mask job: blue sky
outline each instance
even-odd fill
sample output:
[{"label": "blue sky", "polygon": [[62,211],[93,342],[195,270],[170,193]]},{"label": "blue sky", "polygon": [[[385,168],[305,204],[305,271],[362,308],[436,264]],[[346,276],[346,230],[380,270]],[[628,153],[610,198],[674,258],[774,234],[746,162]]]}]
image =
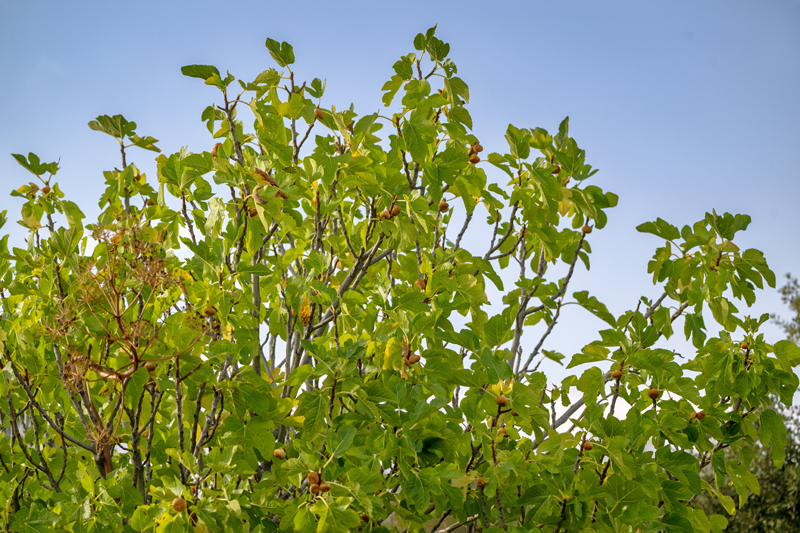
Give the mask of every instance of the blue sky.
[{"label": "blue sky", "polygon": [[[600,169],[593,183],[620,195],[620,205],[609,213],[608,228],[592,235],[592,271],[577,273],[573,289],[588,288],[617,313],[634,306],[639,295],[658,296],[645,267],[659,240],[636,232],[635,225],[660,216],[679,226],[699,220],[709,210],[749,214],[754,221],[737,244],[762,250],[779,279],[787,272],[800,273],[800,243],[797,211],[800,198],[800,174],[796,160],[800,142],[800,1],[702,1],[636,2],[558,1],[500,2],[299,2],[61,2],[0,0],[0,100],[5,104],[0,130],[0,209],[16,217],[21,203],[6,194],[29,179],[9,154],[35,152],[45,161],[61,159],[60,184],[70,197],[77,198],[89,218],[96,214],[103,171],[120,164],[114,142],[85,125],[99,114],[121,114],[138,124],[138,133],[155,136],[167,154],[187,145],[191,151],[208,150],[214,143],[200,120],[200,112],[217,98],[217,90],[180,75],[180,66],[196,63],[212,64],[246,80],[273,65],[264,45],[267,36],[294,44],[299,78],[327,78],[326,105],[348,106],[352,101],[361,115],[382,109],[380,87],[390,76],[393,61],[412,50],[413,35],[438,23],[437,35],[451,45],[451,55],[470,90],[475,132],[488,151],[502,150],[506,124],[553,130],[569,114],[572,134],[587,152],[587,162]],[[598,324],[588,321],[591,331],[568,329],[554,336],[551,347],[567,354],[594,338]],[[778,294],[768,289],[749,313],[784,312]],[[154,179],[155,166],[150,152],[138,151],[129,158]],[[24,232],[12,222],[6,228],[19,246]],[[773,341],[781,337],[777,326],[767,327]]]}]

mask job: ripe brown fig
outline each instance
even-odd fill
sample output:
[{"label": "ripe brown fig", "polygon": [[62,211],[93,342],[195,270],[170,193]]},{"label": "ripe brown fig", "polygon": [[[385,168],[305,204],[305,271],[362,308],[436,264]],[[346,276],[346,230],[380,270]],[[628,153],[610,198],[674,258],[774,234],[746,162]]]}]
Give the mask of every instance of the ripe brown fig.
[{"label": "ripe brown fig", "polygon": [[361,520],[365,522],[369,522],[369,517],[366,513],[362,513],[361,516]]},{"label": "ripe brown fig", "polygon": [[749,342],[745,341],[741,343],[741,349],[746,350],[750,349],[749,348]]},{"label": "ripe brown fig", "polygon": [[277,187],[278,185],[277,181],[268,173],[258,168],[253,169],[261,178],[265,180],[271,185]]},{"label": "ripe brown fig", "polygon": [[472,150],[473,148],[474,153],[479,153],[483,151],[483,149],[482,145],[478,142],[476,142],[476,143],[472,145]]},{"label": "ripe brown fig", "polygon": [[324,493],[329,492],[331,488],[329,484],[325,483],[322,483],[319,488],[320,488],[320,492]]},{"label": "ripe brown fig", "polygon": [[347,130],[352,134],[354,130],[354,121],[351,121],[346,127]]},{"label": "ripe brown fig", "polygon": [[588,234],[592,233],[592,230],[593,228],[587,224],[581,228],[582,233],[584,234]]},{"label": "ripe brown fig", "polygon": [[469,163],[474,165],[480,162],[480,157],[475,154],[474,154],[469,157]]},{"label": "ripe brown fig", "polygon": [[555,175],[559,174],[561,169],[559,165],[556,165],[554,170],[552,172],[553,175]]},{"label": "ripe brown fig", "polygon": [[218,150],[222,145],[222,143],[216,143],[212,149],[211,154],[213,158],[217,158],[218,156]]},{"label": "ripe brown fig", "polygon": [[415,364],[419,362],[421,358],[418,354],[412,353],[407,357],[407,362],[409,366]]},{"label": "ripe brown fig", "polygon": [[391,214],[388,210],[384,210],[380,212],[380,217],[385,220],[386,220],[390,219],[392,215]]},{"label": "ripe brown fig", "polygon": [[623,374],[622,370],[618,369],[615,369],[611,374],[612,378],[616,380],[621,379],[621,378]]},{"label": "ripe brown fig", "polygon": [[206,307],[204,311],[204,315],[207,317],[211,317],[215,315],[216,315],[217,311],[214,307],[208,306],[210,307]]},{"label": "ripe brown fig", "polygon": [[508,436],[508,433],[506,428],[504,427],[500,427],[497,432],[498,436],[504,437]]},{"label": "ripe brown fig", "polygon": [[176,512],[180,513],[186,511],[187,505],[185,499],[181,497],[176,497],[172,502],[172,507]]},{"label": "ripe brown fig", "polygon": [[401,211],[401,210],[400,206],[396,205],[394,205],[391,209],[391,216],[394,217],[399,215]]},{"label": "ripe brown fig", "polygon": [[443,213],[447,212],[449,209],[449,205],[445,200],[441,200],[439,204],[438,205],[438,210]]},{"label": "ripe brown fig", "polygon": [[155,202],[151,199],[148,198],[145,203],[148,207],[156,205],[155,204]]},{"label": "ripe brown fig", "polygon": [[315,483],[313,484],[311,484],[309,490],[311,494],[316,495],[320,492],[320,485]]},{"label": "ripe brown fig", "polygon": [[314,116],[315,120],[323,120],[324,118],[324,113],[321,109],[317,107],[314,112]]},{"label": "ripe brown fig", "polygon": [[487,484],[488,483],[486,479],[482,477],[478,477],[475,481],[477,487],[482,488],[484,488]]},{"label": "ripe brown fig", "polygon": [[501,394],[495,398],[495,403],[501,407],[507,407],[509,403],[509,401],[507,397],[506,397],[502,394]]},{"label": "ripe brown fig", "polygon": [[282,190],[278,190],[275,194],[274,197],[282,198],[282,199],[286,200],[288,199],[288,195],[284,192]]},{"label": "ripe brown fig", "polygon": [[153,372],[156,370],[157,366],[157,364],[153,362],[149,362],[145,363],[145,369],[149,372]]},{"label": "ripe brown fig", "polygon": [[702,420],[706,415],[704,411],[699,411],[701,412],[697,412],[697,418],[698,420]]},{"label": "ripe brown fig", "polygon": [[249,209],[248,213],[250,218],[256,217],[258,214],[258,212],[256,208],[253,208]]},{"label": "ripe brown fig", "polygon": [[590,441],[585,441],[582,446],[585,451],[591,451],[593,448],[593,443]]},{"label": "ripe brown fig", "polygon": [[521,415],[517,412],[513,410],[512,409],[511,414],[512,416],[517,417]]},{"label": "ripe brown fig", "polygon": [[340,259],[339,261],[338,258],[336,264],[336,269],[341,270],[343,269],[343,264]]},{"label": "ripe brown fig", "polygon": [[281,460],[286,459],[287,455],[283,447],[274,450],[273,455],[276,458]]},{"label": "ripe brown fig", "polygon": [[416,287],[423,291],[426,289],[426,280],[422,279],[417,279],[415,283]]},{"label": "ripe brown fig", "polygon": [[313,471],[312,471],[308,473],[307,478],[310,484],[319,484],[320,480],[320,476],[317,472]]},{"label": "ripe brown fig", "polygon": [[42,194],[46,195],[47,194],[51,191],[51,188],[47,185],[45,185],[41,190]]},{"label": "ripe brown fig", "polygon": [[655,400],[659,397],[661,392],[659,389],[655,388],[651,388],[648,392],[648,397],[653,400]]}]

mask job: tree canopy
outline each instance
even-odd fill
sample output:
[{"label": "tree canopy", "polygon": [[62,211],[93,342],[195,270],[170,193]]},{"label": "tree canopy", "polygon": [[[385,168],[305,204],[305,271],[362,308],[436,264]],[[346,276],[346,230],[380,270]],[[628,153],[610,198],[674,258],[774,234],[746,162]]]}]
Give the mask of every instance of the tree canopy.
[{"label": "tree canopy", "polygon": [[[730,515],[759,487],[748,462],[758,441],[770,447],[775,465],[783,462],[787,431],[770,398],[791,405],[800,351],[790,340],[772,343],[758,331],[769,316],[748,317],[738,310],[776,280],[761,252],[737,247],[734,240],[750,223],[749,216],[711,213],[680,229],[661,218],[636,228],[652,235],[656,250],[647,268],[657,289],[617,317],[585,288],[571,285],[574,269],[590,268],[591,232],[604,229],[618,196],[593,184],[598,178],[563,120],[556,132],[508,125],[505,153],[485,153],[468,111],[469,89],[433,28],[414,37],[412,52],[396,61],[382,98],[387,111],[365,115],[327,103],[323,80],[299,81],[292,45],[267,38],[266,47],[277,65],[246,82],[211,65],[186,65],[181,72],[219,91],[201,117],[216,142],[208,152],[161,154],[156,141],[120,115],[96,117],[88,126],[115,139],[121,154],[121,167],[105,171],[98,221],[85,220],[80,193],[56,182],[58,163],[44,163],[34,154],[13,156],[36,178],[11,192],[23,202],[19,223],[29,231],[26,248],[8,247],[8,234],[0,240],[1,363],[0,489],[7,499],[0,523],[10,531],[427,531],[656,532],[720,532],[728,522],[722,514],[706,514],[695,499],[707,493]],[[566,324],[561,312],[565,305],[578,305],[605,325],[577,354],[564,355],[547,344],[554,328],[585,328],[585,319]],[[147,177],[130,159],[138,148],[157,153],[157,177]],[[666,346],[681,325],[696,351],[680,358]],[[560,382],[546,372],[557,364],[573,370]],[[722,491],[721,480],[731,480],[737,500]],[[246,107],[254,119],[247,126],[236,112]]]}]

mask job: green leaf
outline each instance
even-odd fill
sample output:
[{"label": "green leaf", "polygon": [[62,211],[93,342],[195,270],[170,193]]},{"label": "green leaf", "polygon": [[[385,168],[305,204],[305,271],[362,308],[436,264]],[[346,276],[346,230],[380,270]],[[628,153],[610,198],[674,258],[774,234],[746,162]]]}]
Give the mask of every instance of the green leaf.
[{"label": "green leaf", "polygon": [[20,154],[12,154],[16,161],[34,175],[41,176],[47,173],[55,174],[59,168],[57,162],[45,163],[41,163],[37,155],[31,152],[26,159],[26,157]]},{"label": "green leaf", "polygon": [[216,67],[209,65],[188,65],[181,68],[181,73],[186,76],[202,79],[205,81],[211,78],[215,75],[220,78],[220,73]]},{"label": "green leaf", "polygon": [[774,352],[783,370],[788,372],[792,372],[792,368],[800,363],[800,348],[793,341],[787,340],[780,340],[774,346]]},{"label": "green leaf", "polygon": [[773,409],[765,409],[760,416],[760,426],[759,431],[762,445],[771,447],[774,465],[779,468],[782,466],[786,455],[785,448],[787,441],[787,430],[781,417]]},{"label": "green leaf", "polygon": [[293,48],[289,43],[285,42],[277,43],[279,42],[268,37],[266,41],[266,46],[273,59],[282,67],[287,67],[295,62],[295,58]]},{"label": "green leaf", "polygon": [[486,369],[489,383],[494,384],[511,377],[513,373],[509,364],[503,359],[496,354],[485,348],[480,354],[478,358],[480,362]]},{"label": "green leaf", "polygon": [[573,293],[573,296],[579,304],[593,314],[613,327],[616,325],[616,320],[612,314],[608,311],[607,307],[594,296],[589,297],[589,291],[580,291]]},{"label": "green leaf", "polygon": [[509,339],[514,330],[511,329],[513,318],[507,314],[500,315],[496,315],[487,321],[483,330],[486,345],[491,348],[497,348]]},{"label": "green leaf", "polygon": [[117,139],[122,143],[123,137],[133,137],[136,126],[136,123],[127,121],[122,115],[115,115],[113,116],[103,115],[98,117],[93,121],[89,121],[88,126],[93,130],[103,132]]},{"label": "green leaf", "polygon": [[338,429],[335,441],[335,448],[333,452],[334,457],[340,457],[353,445],[353,441],[356,434],[356,427],[349,425]]},{"label": "green leaf", "polygon": [[409,153],[415,161],[420,162],[427,160],[428,156],[428,146],[433,142],[436,132],[435,127],[431,121],[426,118],[426,111],[420,110],[415,110],[404,124],[402,132]]},{"label": "green leaf", "polygon": [[124,404],[128,409],[133,409],[137,405],[142,394],[144,385],[149,381],[149,372],[142,366],[135,371],[130,377],[126,383],[125,389]]},{"label": "green leaf", "polygon": [[659,218],[654,222],[646,222],[636,227],[637,231],[644,233],[650,233],[666,240],[674,240],[680,238],[680,233],[677,227],[672,225],[660,218]]}]

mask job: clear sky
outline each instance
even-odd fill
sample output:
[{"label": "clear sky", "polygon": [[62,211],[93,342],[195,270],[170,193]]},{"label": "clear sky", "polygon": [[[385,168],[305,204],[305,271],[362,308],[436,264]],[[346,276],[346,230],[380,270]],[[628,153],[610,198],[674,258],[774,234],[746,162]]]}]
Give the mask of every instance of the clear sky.
[{"label": "clear sky", "polygon": [[[413,36],[438,23],[437,35],[451,45],[451,55],[470,90],[475,133],[488,151],[503,150],[506,124],[555,130],[562,119],[569,114],[572,135],[587,152],[587,162],[600,169],[593,183],[620,195],[620,206],[610,211],[607,229],[592,234],[592,271],[577,273],[572,289],[589,289],[616,314],[634,306],[639,295],[658,296],[645,267],[659,239],[635,232],[636,224],[661,217],[679,226],[699,220],[707,210],[749,214],[754,220],[737,245],[761,249],[780,280],[785,272],[800,274],[799,222],[800,178],[797,161],[800,145],[800,2],[793,0],[734,1],[583,1],[471,2],[466,1],[342,2],[167,2],[69,2],[0,0],[0,100],[5,104],[0,129],[0,206],[14,220],[22,203],[6,194],[29,179],[9,154],[35,152],[44,160],[62,160],[58,180],[68,196],[79,201],[90,220],[96,213],[103,171],[120,164],[113,140],[88,128],[86,122],[101,114],[121,114],[138,124],[138,133],[155,136],[167,154],[186,146],[193,151],[209,150],[213,142],[199,115],[218,96],[217,90],[180,74],[181,65],[212,64],[245,80],[274,65],[264,45],[267,36],[294,44],[300,79],[327,78],[325,105],[354,106],[361,115],[381,109],[381,85],[392,75],[391,64],[401,55],[412,51]],[[598,323],[571,309],[573,326],[554,336],[549,347],[569,354],[594,338]],[[784,312],[778,293],[768,289],[749,313]],[[138,151],[129,157],[154,180],[155,168],[151,152]],[[25,231],[11,222],[2,232],[11,231],[18,246]],[[778,327],[768,327],[773,342],[782,337]]]}]

